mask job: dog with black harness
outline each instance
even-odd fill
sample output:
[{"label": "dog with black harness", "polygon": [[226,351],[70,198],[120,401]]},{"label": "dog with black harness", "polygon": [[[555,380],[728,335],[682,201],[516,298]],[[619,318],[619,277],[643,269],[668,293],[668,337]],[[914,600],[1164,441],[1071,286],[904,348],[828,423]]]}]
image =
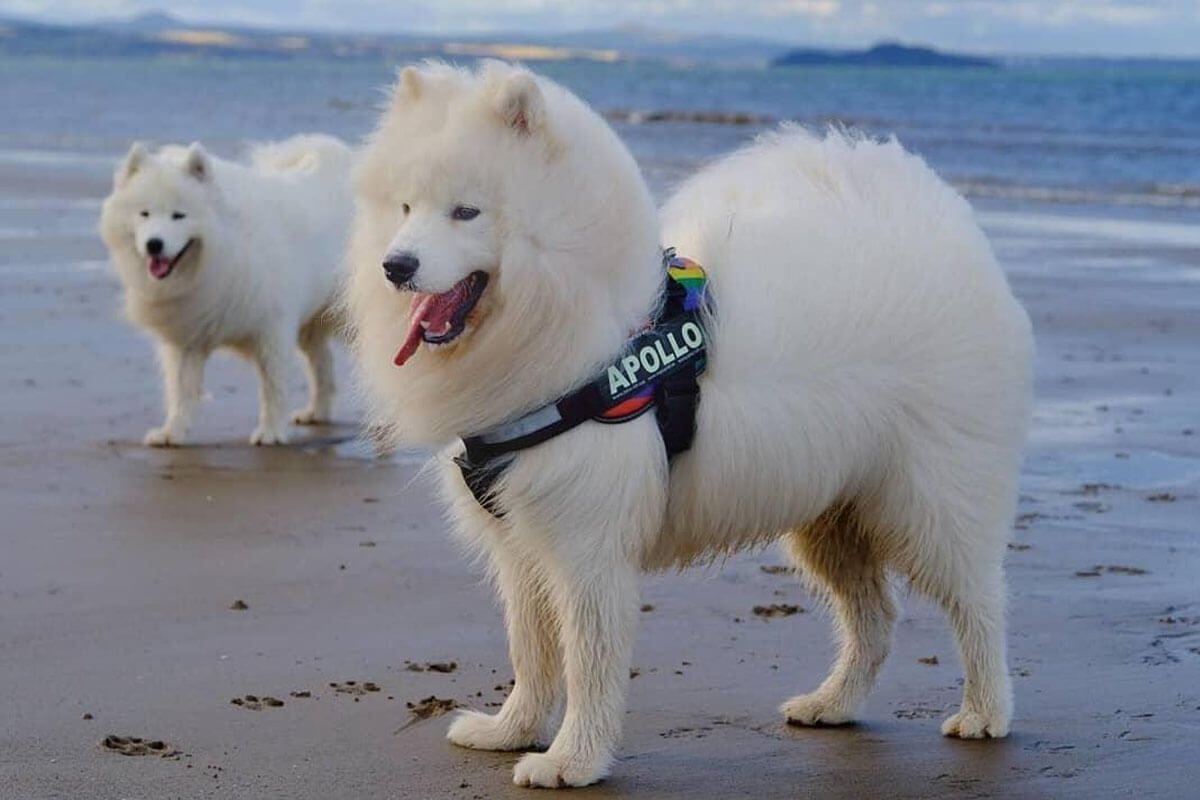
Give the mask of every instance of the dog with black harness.
[{"label": "dog with black harness", "polygon": [[[676,190],[659,213],[633,157],[602,117],[561,86],[518,67],[485,61],[474,71],[436,64],[405,69],[359,164],[347,303],[372,422],[391,443],[436,448],[443,492],[455,530],[484,560],[502,599],[515,685],[497,714],[463,709],[448,728],[453,744],[484,750],[533,750],[564,709],[548,748],[521,756],[512,780],[530,787],[585,786],[607,775],[619,744],[638,618],[640,573],[721,561],[737,551],[780,543],[836,615],[841,646],[826,680],[782,704],[783,718],[796,725],[837,725],[856,719],[887,655],[898,611],[890,580],[897,575],[944,607],[959,642],[965,669],[961,705],[941,724],[944,735],[995,739],[1007,735],[1013,707],[1005,650],[1004,563],[1030,400],[1031,329],[966,202],[899,144],[785,127],[704,168]],[[663,242],[696,263],[668,253],[664,270]]]}]

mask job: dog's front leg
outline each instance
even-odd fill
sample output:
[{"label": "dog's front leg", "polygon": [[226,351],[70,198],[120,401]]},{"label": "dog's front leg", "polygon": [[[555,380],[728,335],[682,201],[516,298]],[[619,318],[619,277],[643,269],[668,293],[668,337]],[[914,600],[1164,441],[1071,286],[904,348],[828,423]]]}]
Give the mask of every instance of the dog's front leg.
[{"label": "dog's front leg", "polygon": [[259,391],[260,407],[259,423],[249,440],[252,445],[266,445],[285,444],[287,439],[286,392],[286,367],[289,350],[279,342],[268,339],[256,344],[253,355],[260,379]]},{"label": "dog's front leg", "polygon": [[166,409],[166,417],[162,426],[148,431],[143,440],[145,445],[160,447],[176,446],[184,443],[191,425],[194,411],[202,395],[203,372],[207,354],[197,349],[186,349],[170,343],[162,343],[158,349],[164,383],[164,397]]},{"label": "dog's front leg", "polygon": [[[637,570],[624,553],[590,552],[553,560],[551,578],[560,627],[560,638],[565,664],[568,703],[562,725],[547,752],[526,754],[514,768],[514,783],[524,786],[553,788],[591,785],[606,776],[619,740],[636,623],[638,597]],[[604,541],[604,534],[600,533],[596,541]]]},{"label": "dog's front leg", "polygon": [[535,744],[548,717],[557,703],[561,680],[561,664],[555,613],[545,575],[538,569],[532,556],[516,549],[511,542],[497,541],[492,547],[491,561],[498,589],[504,601],[510,657],[515,677],[514,688],[498,713],[493,715],[475,711],[461,711],[450,727],[447,736],[454,743],[464,747],[486,750],[525,750]]},{"label": "dog's front leg", "polygon": [[327,423],[331,420],[335,386],[334,363],[333,354],[328,341],[328,330],[324,317],[317,317],[301,329],[299,340],[299,346],[304,356],[307,370],[310,396],[307,406],[293,415],[293,422],[303,425],[315,425]]}]

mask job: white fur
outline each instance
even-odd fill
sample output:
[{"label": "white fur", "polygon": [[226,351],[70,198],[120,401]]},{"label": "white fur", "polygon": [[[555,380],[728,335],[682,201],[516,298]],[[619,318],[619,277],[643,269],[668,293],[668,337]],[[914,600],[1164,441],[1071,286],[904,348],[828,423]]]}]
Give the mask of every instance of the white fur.
[{"label": "white fur", "polygon": [[[260,377],[260,420],[250,439],[253,444],[278,444],[287,441],[286,374],[289,352],[298,344],[306,359],[311,388],[309,405],[292,417],[300,425],[329,421],[334,393],[333,361],[327,338],[338,326],[328,313],[336,292],[352,207],[350,188],[352,153],[345,144],[329,136],[307,135],[257,147],[246,165],[209,156],[198,143],[188,148],[166,146],[153,155],[136,143],[117,171],[113,191],[104,203],[100,229],[113,263],[125,287],[125,314],[157,340],[165,387],[166,420],[145,435],[145,444],[161,446],[184,444],[202,391],[203,365],[214,350],[226,347],[255,361]],[[176,256],[190,240],[193,244],[167,278],[155,279],[147,269],[147,241],[159,238],[166,256]]]},{"label": "white fur", "polygon": [[[541,405],[591,377],[648,315],[660,288],[659,242],[705,265],[716,302],[694,446],[668,466],[652,414],[623,425],[588,424],[520,454],[498,486],[503,519],[492,518],[473,500],[454,465],[444,458],[444,488],[459,530],[486,553],[505,606],[516,685],[499,714],[463,713],[449,729],[452,742],[480,749],[524,749],[536,741],[565,691],[565,717],[547,752],[524,755],[513,775],[518,785],[584,786],[605,776],[618,743],[636,619],[638,572],[709,560],[741,548],[783,540],[834,609],[843,646],[830,676],[814,692],[788,700],[781,710],[794,724],[841,723],[854,719],[888,651],[896,612],[887,575],[896,572],[944,605],[958,637],[966,670],[962,707],[942,728],[948,736],[1004,737],[1012,712],[1005,658],[1003,561],[1030,398],[1031,332],[966,203],[898,144],[786,128],[705,169],[682,186],[663,210],[661,231],[647,190],[630,155],[603,121],[564,89],[517,68],[489,62],[476,75],[438,65],[405,70],[358,172],[358,200],[348,297],[359,363],[371,394],[376,422],[402,441],[459,448],[454,439]],[[419,288],[438,292],[472,270],[487,269],[493,278],[470,330],[449,348],[421,350],[400,370],[390,360],[404,334],[409,294],[387,290],[379,263],[397,241],[420,255]],[[434,219],[414,233],[399,207],[443,209],[465,198],[482,209],[482,225]]]}]

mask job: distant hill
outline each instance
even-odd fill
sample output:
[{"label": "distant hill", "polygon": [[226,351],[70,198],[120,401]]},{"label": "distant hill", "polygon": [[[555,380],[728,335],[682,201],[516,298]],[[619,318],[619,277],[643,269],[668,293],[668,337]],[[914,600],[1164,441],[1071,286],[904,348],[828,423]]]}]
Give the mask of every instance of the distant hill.
[{"label": "distant hill", "polygon": [[992,59],[976,56],[945,53],[927,47],[907,46],[896,43],[880,43],[866,50],[856,51],[840,51],[806,48],[792,50],[771,60],[772,66],[855,66],[910,67],[991,68],[998,68],[1000,63]]},{"label": "distant hill", "polygon": [[625,25],[616,27],[593,30],[529,36],[511,35],[506,37],[493,35],[488,38],[512,41],[533,41],[571,47],[616,50],[626,58],[642,60],[681,61],[712,61],[763,64],[789,50],[790,44],[756,37],[714,34],[693,34],[638,25]]},{"label": "distant hill", "polygon": [[151,11],[126,19],[96,23],[98,27],[133,31],[152,32],[189,27],[186,23],[170,13],[159,11]]},{"label": "distant hill", "polygon": [[267,29],[244,26],[188,22],[163,12],[151,12],[131,18],[87,24],[63,25],[0,17],[0,54],[13,56],[28,55],[118,57],[156,55],[211,55],[227,58],[318,58],[408,60],[430,57],[449,58],[487,56],[532,62],[550,60],[715,62],[763,65],[789,48],[787,44],[748,37],[685,34],[639,26],[550,34],[493,33],[446,36],[394,33],[341,33]]}]

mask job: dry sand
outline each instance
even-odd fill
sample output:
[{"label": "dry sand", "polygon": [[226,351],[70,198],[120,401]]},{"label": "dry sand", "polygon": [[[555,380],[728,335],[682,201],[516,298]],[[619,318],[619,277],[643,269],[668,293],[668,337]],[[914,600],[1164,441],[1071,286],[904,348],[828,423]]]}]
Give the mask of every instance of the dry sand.
[{"label": "dry sand", "polygon": [[[446,705],[495,708],[510,680],[500,615],[478,573],[450,542],[415,453],[379,462],[354,441],[353,404],[338,405],[346,424],[309,433],[294,447],[256,450],[243,444],[256,412],[252,371],[231,359],[212,363],[196,436],[213,445],[161,452],[138,445],[143,430],[159,421],[158,383],[148,345],[117,319],[117,291],[91,227],[107,170],[0,166],[0,375],[4,401],[0,437],[0,798],[480,798],[528,796],[509,784],[514,755],[471,753],[444,742]],[[1195,797],[1200,790],[1200,311],[1200,247],[1193,228],[1155,221],[1102,225],[1001,210],[985,216],[1039,332],[1038,407],[1011,559],[1011,653],[1018,708],[1012,736],[1004,742],[962,742],[939,737],[938,722],[958,702],[960,667],[940,613],[910,596],[892,656],[858,726],[834,730],[788,729],[775,710],[780,700],[818,684],[832,656],[828,622],[773,551],[743,555],[711,570],[648,578],[623,748],[611,781],[573,796],[712,798],[755,797]],[[755,615],[753,608],[791,605],[803,612]]]}]

